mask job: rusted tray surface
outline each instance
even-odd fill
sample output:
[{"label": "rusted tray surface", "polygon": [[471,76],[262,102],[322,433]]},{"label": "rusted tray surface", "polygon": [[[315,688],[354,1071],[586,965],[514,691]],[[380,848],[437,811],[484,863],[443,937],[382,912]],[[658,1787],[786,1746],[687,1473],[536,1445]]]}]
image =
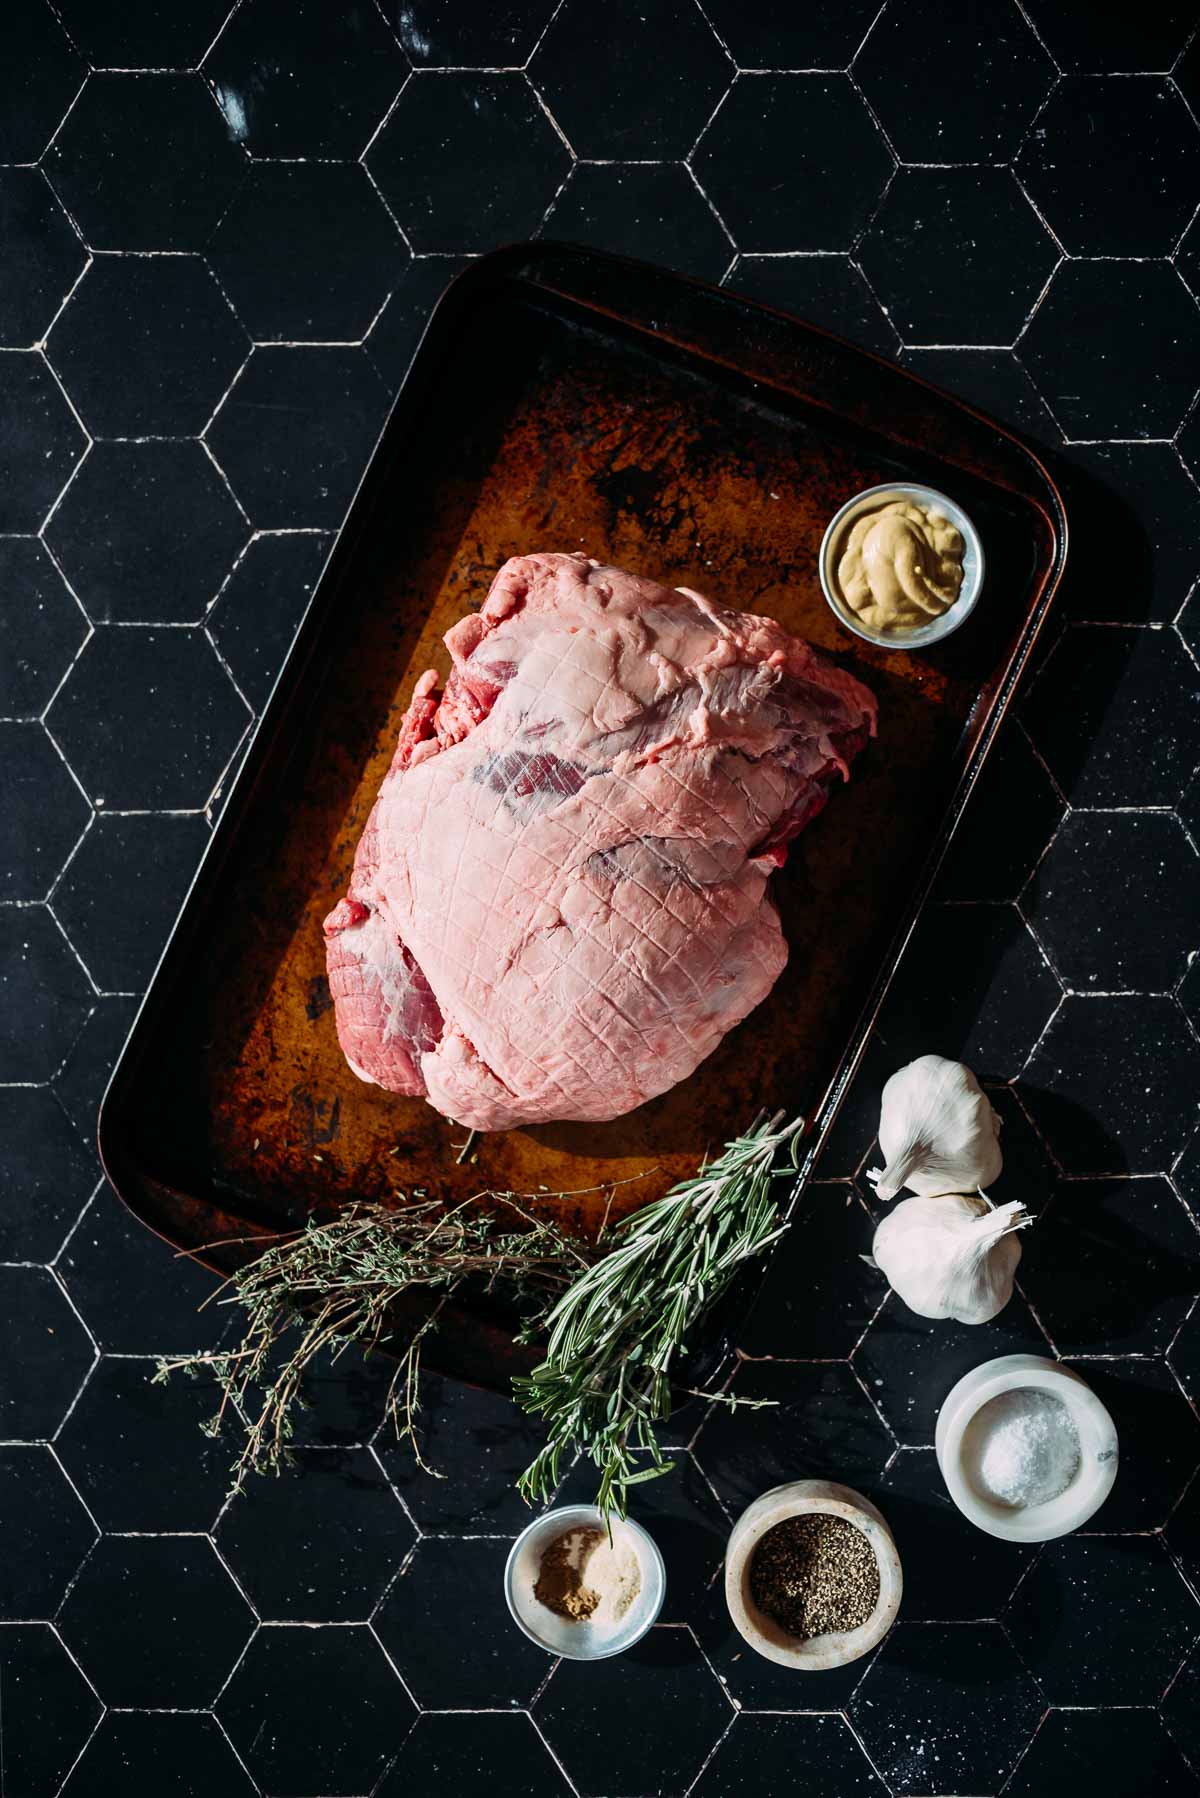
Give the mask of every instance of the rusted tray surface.
[{"label": "rusted tray surface", "polygon": [[[539,245],[485,257],[454,283],[435,316],[313,601],[104,1102],[100,1147],[111,1182],[133,1211],[169,1240],[227,1268],[246,1252],[220,1240],[297,1226],[313,1210],[414,1189],[453,1199],[487,1188],[530,1192],[572,1230],[593,1231],[611,1198],[604,1184],[653,1167],[653,1175],[615,1190],[614,1216],[654,1196],[766,1105],[810,1117],[805,1166],[816,1156],[931,877],[1042,619],[1065,556],[1065,520],[1057,491],[1035,458],[1003,430],[904,372],[771,310],[635,263],[573,249]],[[879,697],[879,738],[795,846],[774,887],[790,947],[789,965],[769,998],[681,1087],[611,1124],[558,1124],[487,1136],[470,1166],[455,1164],[463,1133],[427,1106],[359,1083],[340,1054],[325,983],[321,919],[345,889],[357,839],[387,765],[416,673],[448,665],[441,634],[482,597],[506,556],[537,549],[578,550],[775,618],[849,666]],[[942,645],[914,656],[876,649],[841,631],[823,601],[816,572],[818,543],[831,513],[855,489],[907,476],[945,488],[970,511],[982,534],[990,577],[975,617]],[[460,1305],[439,1329],[431,1359],[485,1383],[503,1382],[513,1364],[503,1311]]]}]

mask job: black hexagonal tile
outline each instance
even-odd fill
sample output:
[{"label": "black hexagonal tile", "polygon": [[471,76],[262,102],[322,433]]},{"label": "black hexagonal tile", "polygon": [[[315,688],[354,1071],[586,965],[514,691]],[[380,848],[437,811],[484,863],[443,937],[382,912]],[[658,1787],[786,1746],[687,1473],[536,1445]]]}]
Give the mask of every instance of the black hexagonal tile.
[{"label": "black hexagonal tile", "polygon": [[1191,1481],[1167,1519],[1164,1534],[1164,1540],[1194,1593],[1200,1599],[1200,1472]]},{"label": "black hexagonal tile", "polygon": [[417,1465],[411,1442],[396,1442],[394,1431],[385,1423],[374,1447],[389,1477],[422,1530],[442,1534],[516,1534],[529,1520],[529,1512],[514,1482],[544,1444],[544,1429],[506,1396],[427,1374],[421,1384],[420,1449],[424,1461],[444,1477],[433,1479]]},{"label": "black hexagonal tile", "polygon": [[1200,934],[1200,861],[1177,818],[1165,812],[1074,812],[1064,822],[1023,896],[1022,907],[1067,986],[1076,990],[1153,992],[1173,989],[1186,970]]},{"label": "black hexagonal tile", "polygon": [[415,67],[447,67],[510,68],[524,66],[555,10],[555,0],[507,0],[503,6],[447,0],[413,0],[399,10],[395,26],[402,46]]},{"label": "black hexagonal tile", "polygon": [[907,1621],[959,1622],[992,1619],[1000,1614],[1037,1552],[1033,1545],[999,1540],[979,1530],[958,1511],[945,1486],[932,1448],[905,1448],[900,1450],[882,1477],[871,1485],[870,1495],[887,1520],[895,1539],[904,1572],[903,1618]]},{"label": "black hexagonal tile", "polygon": [[344,347],[300,348],[269,347],[256,349],[220,408],[206,438],[256,528],[281,529],[297,525],[327,527],[339,525],[376,440],[386,411],[387,392],[364,350]]},{"label": "black hexagonal tile", "polygon": [[[1001,1122],[1002,1171],[988,1189],[990,1196],[998,1205],[1019,1198],[1033,1214],[1036,1223],[1051,1198],[1058,1176],[1047,1148],[1020,1104],[1020,1084],[1014,1087],[988,1087],[988,1098]],[[1031,1232],[1021,1237],[1024,1249],[1030,1246]]]},{"label": "black hexagonal tile", "polygon": [[54,921],[43,908],[0,908],[0,1082],[23,1083],[48,1081],[58,1069],[88,1015],[92,993],[84,972]]},{"label": "black hexagonal tile", "polygon": [[52,1618],[68,1585],[96,1538],[97,1529],[48,1448],[40,1446],[0,1447],[0,1512],[4,1516],[8,1545],[0,1567],[0,1617],[6,1620],[35,1620]]},{"label": "black hexagonal tile", "polygon": [[229,10],[228,0],[191,0],[186,8],[162,8],[156,0],[124,0],[120,8],[109,8],[99,0],[61,0],[58,11],[74,42],[96,69],[190,69],[199,62]]},{"label": "black hexagonal tile", "polygon": [[1067,260],[1056,270],[1047,293],[1016,349],[1069,439],[1124,438],[1161,438],[1172,436],[1189,408],[1196,390],[1195,368],[1200,357],[1200,309],[1177,272],[1164,261]]},{"label": "black hexagonal tile", "polygon": [[[464,1709],[526,1707],[547,1672],[547,1656],[497,1613],[496,1604],[510,1543],[505,1537],[445,1538],[423,1538],[384,1600],[373,1625],[420,1707]],[[446,1631],[443,1620],[454,1617],[454,1629]]]},{"label": "black hexagonal tile", "polygon": [[213,1380],[176,1375],[167,1383],[156,1381],[157,1362],[152,1359],[103,1356],[55,1440],[57,1453],[103,1529],[110,1532],[205,1531],[211,1527],[229,1489],[232,1463],[237,1450],[236,1425],[227,1423],[215,1441],[201,1428],[216,1415],[220,1394]]},{"label": "black hexagonal tile", "polygon": [[932,1446],[937,1416],[943,1401],[961,1376],[986,1359],[1014,1353],[1048,1354],[1050,1348],[1023,1299],[1016,1293],[996,1318],[986,1325],[965,1325],[949,1320],[930,1320],[917,1316],[894,1294],[890,1294],[853,1357],[857,1372],[902,1444],[912,1447]]},{"label": "black hexagonal tile", "polygon": [[[731,1710],[689,1631],[674,1627],[656,1627],[633,1653],[593,1663],[561,1661],[534,1709],[537,1722],[583,1798],[610,1791],[686,1789],[731,1719]],[[628,1717],[649,1712],[657,1719],[654,1732],[627,1728]]]},{"label": "black hexagonal tile", "polygon": [[[1021,180],[1067,251],[1072,255],[1165,256],[1171,251],[1195,210],[1195,193],[1200,182],[1200,132],[1174,87],[1165,80],[1131,80],[1121,77],[1067,77],[1054,91],[1027,139],[1016,164]],[[1113,195],[1136,191],[1139,203],[1132,206],[1113,205]]]},{"label": "black hexagonal tile", "polygon": [[1194,478],[1200,483],[1200,407],[1195,407],[1176,437],[1176,446],[1182,459]]},{"label": "black hexagonal tile", "polygon": [[[936,0],[890,0],[854,60],[854,72],[903,162],[938,164],[1000,162],[1011,156],[1054,79],[1052,64],[1012,0],[991,6],[985,15],[966,8],[948,11]],[[956,76],[952,81],[933,82],[928,79],[927,44],[935,39]],[[913,104],[913,94],[920,91],[920,105]]]},{"label": "black hexagonal tile", "polygon": [[1034,1231],[1029,1232],[1021,1270],[1022,1285],[1061,1354],[1158,1354],[1164,1352],[1200,1290],[1200,1231],[1166,1179],[1064,1182]]},{"label": "black hexagonal tile", "polygon": [[249,714],[200,630],[103,627],[94,634],[49,712],[49,728],[94,801],[114,810],[152,807],[184,810],[202,807],[247,725]]},{"label": "black hexagonal tile", "polygon": [[118,816],[101,814],[54,892],[54,911],[101,991],[140,993],[149,981],[210,834],[204,815],[168,816],[141,814]]},{"label": "black hexagonal tile", "polygon": [[889,357],[896,355],[900,341],[886,314],[856,265],[844,256],[824,254],[740,256],[725,285],[735,291],[816,324],[838,336]]},{"label": "black hexagonal tile", "polygon": [[416,1533],[373,1457],[366,1450],[292,1449],[294,1466],[285,1477],[255,1480],[224,1511],[215,1540],[261,1617],[273,1621],[365,1621],[374,1610],[389,1581],[412,1542]]},{"label": "black hexagonal tile", "polygon": [[58,1614],[58,1628],[106,1704],[122,1708],[203,1709],[211,1705],[255,1627],[252,1613],[206,1538],[187,1536],[125,1536],[101,1538]]},{"label": "black hexagonal tile", "polygon": [[124,1712],[106,1716],[64,1788],[63,1798],[113,1798],[116,1793],[154,1792],[156,1798],[211,1798],[219,1792],[222,1798],[255,1798],[256,1789],[212,1716],[165,1712]]},{"label": "black hexagonal tile", "polygon": [[87,633],[88,624],[41,543],[31,538],[0,538],[0,715],[8,718],[39,716],[57,687]]},{"label": "black hexagonal tile", "polygon": [[1158,1798],[1184,1798],[1195,1791],[1195,1778],[1168,1737],[1160,1718],[1151,1711],[1123,1709],[1106,1711],[1050,1710],[1005,1791],[1005,1798],[1041,1798],[1044,1793],[1082,1790],[1097,1779],[1097,1770],[1102,1768],[1105,1798],[1142,1798],[1150,1791]]},{"label": "black hexagonal tile", "polygon": [[1026,0],[1026,11],[1061,69],[1068,73],[1088,73],[1162,71],[1170,69],[1187,40],[1195,15],[1186,0],[1157,0],[1155,5],[1137,13],[1093,4],[1091,0]]},{"label": "black hexagonal tile", "polygon": [[[1174,1741],[1184,1750],[1193,1771],[1200,1762],[1200,1644],[1184,1664],[1166,1694],[1162,1709],[1162,1720]],[[1155,1790],[1188,1790],[1180,1778],[1183,1768],[1174,1769],[1177,1786],[1155,1784]]]},{"label": "black hexagonal tile", "polygon": [[83,1382],[95,1354],[89,1336],[53,1276],[46,1268],[27,1266],[0,1266],[0,1331],[5,1339],[0,1365],[0,1440],[33,1441],[53,1436]]},{"label": "black hexagonal tile", "polygon": [[252,707],[262,711],[330,549],[330,538],[322,532],[262,533],[254,538],[219,595],[207,619],[208,632]]},{"label": "black hexagonal tile", "polygon": [[1106,997],[1067,997],[1032,1056],[1022,1078],[1022,1100],[1060,1165],[1070,1174],[1154,1173],[1171,1166],[1191,1125],[1200,1089],[1195,1041],[1177,1004],[1167,997],[1131,995]]},{"label": "black hexagonal tile", "polygon": [[1200,298],[1200,219],[1195,219],[1182,237],[1175,259],[1176,265],[1194,295]]},{"label": "black hexagonal tile", "polygon": [[[903,340],[910,343],[1007,345],[1017,337],[1060,254],[1008,168],[978,167],[947,169],[900,169],[856,254]],[[944,279],[948,266],[956,270],[954,281]]]},{"label": "black hexagonal tile", "polygon": [[1058,446],[1063,434],[1013,351],[970,348],[905,349],[900,358],[903,365],[937,387],[941,387],[1029,438]]},{"label": "black hexagonal tile", "polygon": [[0,819],[0,899],[11,901],[42,900],[89,821],[92,812],[40,724],[0,721],[0,765],[5,771],[5,807]]},{"label": "black hexagonal tile", "polygon": [[256,341],[356,342],[362,338],[402,273],[410,255],[377,191],[359,165],[307,162],[254,165],[208,246],[209,261],[245,327]]},{"label": "black hexagonal tile", "polygon": [[42,337],[84,265],[87,253],[40,172],[26,168],[0,168],[0,234],[5,244],[5,277],[0,289],[0,346],[30,347]]},{"label": "black hexagonal tile", "polygon": [[[15,0],[6,10],[6,54],[0,67],[0,163],[36,163],[84,79],[85,67],[44,0]],[[36,80],[30,80],[30,71],[36,71]]]},{"label": "black hexagonal tile", "polygon": [[[730,1527],[729,1519],[691,1454],[682,1448],[664,1452],[669,1471],[638,1485],[630,1500],[630,1514],[646,1528],[662,1553],[666,1569],[666,1588],[660,1622],[694,1624],[706,1612],[713,1593],[722,1586],[722,1565]],[[555,1506],[595,1503],[600,1479],[595,1465],[582,1454],[554,1496]],[[639,1451],[634,1454],[635,1467],[650,1468],[649,1454]]]},{"label": "black hexagonal tile", "polygon": [[359,156],[402,85],[408,65],[376,8],[366,5],[332,9],[321,0],[249,0],[234,13],[203,64],[233,138],[257,157],[353,159]]},{"label": "black hexagonal tile", "polygon": [[1004,1618],[1007,1630],[1053,1705],[1152,1704],[1158,1701],[1198,1632],[1200,1609],[1158,1540],[1149,1536],[1079,1537],[1047,1543]]},{"label": "black hexagonal tile", "polygon": [[373,1635],[365,1627],[306,1629],[262,1627],[218,1702],[217,1715],[262,1791],[291,1793],[297,1798],[359,1794],[372,1789],[414,1722],[413,1706]]},{"label": "black hexagonal tile", "polygon": [[692,1789],[696,1798],[737,1798],[759,1785],[764,1769],[790,1765],[804,1768],[804,1791],[815,1798],[883,1798],[886,1790],[842,1716],[823,1715],[793,1716],[746,1716],[736,1718]]},{"label": "black hexagonal tile", "polygon": [[55,1793],[95,1727],[101,1711],[99,1700],[47,1624],[28,1624],[0,1629],[0,1671],[5,1697],[4,1764],[7,1787],[14,1793]]},{"label": "black hexagonal tile", "polygon": [[706,129],[692,160],[698,178],[742,251],[849,250],[866,225],[893,169],[893,162],[863,102],[844,75],[783,74],[741,76]]},{"label": "black hexagonal tile", "polygon": [[36,533],[86,447],[86,436],[40,353],[21,350],[0,355],[0,532]]},{"label": "black hexagonal tile", "polygon": [[92,75],[43,162],[47,174],[93,250],[200,250],[232,197],[245,171],[245,156],[231,140],[225,122],[202,78],[195,74],[100,73]]},{"label": "black hexagonal tile", "polygon": [[771,1486],[799,1478],[836,1478],[853,1485],[879,1476],[893,1449],[892,1438],[846,1364],[772,1361],[743,1365],[734,1383],[738,1398],[770,1401],[765,1408],[714,1406],[694,1445],[696,1460],[733,1517]]},{"label": "black hexagonal tile", "polygon": [[1200,583],[1198,583],[1185,604],[1181,609],[1175,622],[1179,633],[1195,658],[1200,659]]},{"label": "black hexagonal tile", "polygon": [[667,160],[685,157],[733,76],[733,67],[698,8],[682,0],[616,0],[600,14],[584,0],[564,0],[531,61],[530,73],[578,156],[593,159]]},{"label": "black hexagonal tile", "polygon": [[1063,599],[1075,616],[1094,621],[1166,623],[1175,616],[1200,570],[1200,493],[1170,445],[1153,443],[1117,444],[1078,446],[1072,451],[1070,477],[1066,497],[1073,526],[1078,520],[1083,541],[1073,540],[1072,570],[1064,582]]},{"label": "black hexagonal tile", "polygon": [[872,0],[837,0],[832,4],[809,4],[802,7],[780,8],[768,0],[706,0],[705,13],[741,69],[845,69],[853,58],[878,10]]},{"label": "black hexagonal tile", "polygon": [[91,618],[96,622],[183,623],[199,621],[249,535],[245,522],[220,475],[198,442],[101,443],[93,447],[48,525],[46,537]]},{"label": "black hexagonal tile", "polygon": [[1150,1531],[1162,1528],[1200,1462],[1200,1423],[1167,1367],[1160,1361],[1141,1358],[1113,1358],[1066,1362],[1092,1387],[1113,1418],[1119,1442],[1120,1462],[1114,1488],[1088,1529],[1103,1532]]},{"label": "black hexagonal tile", "polygon": [[737,1333],[738,1346],[746,1353],[829,1359],[849,1356],[883,1298],[878,1274],[863,1263],[862,1256],[869,1253],[875,1226],[853,1187],[824,1183],[808,1185],[796,1209],[786,1236],[774,1252],[753,1310]]},{"label": "black hexagonal tile", "polygon": [[1183,1387],[1193,1401],[1200,1404],[1200,1303],[1193,1307],[1190,1317],[1183,1323],[1168,1350],[1168,1359]]},{"label": "black hexagonal tile", "polygon": [[1173,631],[1076,626],[1061,637],[1026,704],[1025,715],[1032,738],[1072,804],[1089,807],[1168,806],[1176,801],[1200,752],[1200,677]]},{"label": "black hexagonal tile", "polygon": [[1005,905],[928,905],[911,940],[881,1014],[880,1028],[892,1052],[893,1068],[921,1054],[933,1052],[968,1062],[978,1074],[1005,1079],[1019,1072],[1060,998],[1060,985],[1013,907]]},{"label": "black hexagonal tile", "polygon": [[1002,1785],[1034,1729],[1043,1708],[1038,1689],[996,1622],[953,1625],[900,1622],[891,1632],[854,1695],[850,1716],[874,1763],[895,1793],[994,1792]]},{"label": "black hexagonal tile", "polygon": [[116,1059],[128,1035],[136,1010],[137,1001],[131,998],[103,996],[98,999],[54,1079],[54,1091],[81,1135],[89,1144],[94,1140],[98,1108]]},{"label": "black hexagonal tile", "polygon": [[95,1159],[48,1088],[0,1087],[0,1180],[3,1184],[4,1202],[0,1210],[0,1261],[49,1260],[60,1246],[68,1228],[81,1211],[99,1176]]},{"label": "black hexagonal tile", "polygon": [[571,1788],[528,1716],[483,1712],[451,1715],[421,1715],[377,1791],[377,1798],[412,1798],[420,1792],[453,1792],[457,1798],[526,1798],[535,1792],[539,1798],[568,1798]]},{"label": "black hexagonal tile", "polygon": [[366,340],[366,346],[390,393],[397,391],[408,370],[412,357],[434,307],[451,281],[470,261],[464,257],[415,257],[407,267],[398,286],[373,326]]},{"label": "black hexagonal tile", "polygon": [[570,166],[570,156],[521,73],[432,72],[413,77],[365,159],[416,252],[478,251],[534,233]]},{"label": "black hexagonal tile", "polygon": [[96,258],[54,326],[47,352],[93,434],[101,437],[190,436],[201,430],[246,355],[248,341],[206,265],[197,257],[127,255]]},{"label": "black hexagonal tile", "polygon": [[541,231],[549,238],[584,244],[653,261],[711,281],[718,280],[732,259],[733,245],[681,163],[577,164],[547,215]]},{"label": "black hexagonal tile", "polygon": [[[1063,808],[1050,780],[1015,720],[1009,719],[1000,732],[956,830],[938,878],[937,895],[946,900],[1015,900],[1059,823]],[[1003,817],[1006,826],[1001,833],[994,828],[997,817]]]},{"label": "black hexagonal tile", "polygon": [[236,1332],[239,1320],[233,1308],[213,1303],[220,1281],[190,1258],[177,1256],[127,1211],[108,1186],[103,1185],[57,1260],[58,1270],[102,1349],[120,1355],[179,1354],[218,1346]]}]

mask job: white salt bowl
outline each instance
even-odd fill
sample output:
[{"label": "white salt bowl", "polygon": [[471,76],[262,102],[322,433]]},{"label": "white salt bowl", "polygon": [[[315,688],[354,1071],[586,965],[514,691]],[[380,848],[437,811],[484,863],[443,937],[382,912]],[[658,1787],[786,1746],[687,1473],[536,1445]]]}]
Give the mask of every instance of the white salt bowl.
[{"label": "white salt bowl", "polygon": [[[1091,1518],[1109,1496],[1118,1468],[1118,1441],[1113,1420],[1103,1404],[1079,1374],[1049,1359],[1028,1354],[1016,1354],[992,1359],[966,1374],[952,1389],[941,1407],[935,1431],[935,1448],[939,1466],[953,1502],[968,1519],[986,1533],[1002,1539],[1024,1542],[1048,1541],[1076,1530]],[[1079,1438],[1080,1464],[1073,1480],[1059,1496],[1040,1504],[1016,1507],[991,1498],[972,1477],[980,1445],[972,1428],[983,1408],[999,1395],[1021,1389],[1036,1391],[1058,1399],[1068,1411]]]},{"label": "white salt bowl", "polygon": [[632,1519],[612,1519],[613,1545],[626,1541],[633,1548],[641,1569],[641,1588],[616,1630],[605,1630],[586,1620],[575,1621],[558,1616],[533,1595],[543,1555],[555,1539],[573,1528],[606,1528],[601,1512],[591,1505],[573,1505],[551,1510],[531,1522],[513,1544],[504,1571],[504,1591],[510,1613],[522,1632],[550,1655],[584,1661],[601,1660],[622,1653],[644,1637],[659,1616],[665,1594],[665,1569],[660,1550],[645,1529]]},{"label": "white salt bowl", "polygon": [[[892,1535],[882,1515],[863,1495],[839,1483],[816,1480],[802,1480],[778,1486],[759,1497],[742,1514],[731,1533],[725,1560],[725,1597],[733,1623],[751,1648],[769,1661],[801,1671],[821,1671],[853,1662],[875,1647],[894,1622],[903,1592],[901,1566]],[[880,1580],[880,1592],[874,1611],[865,1624],[851,1631],[825,1633],[805,1640],[790,1636],[773,1618],[759,1610],[751,1595],[750,1572],[754,1551],[765,1534],[777,1524],[794,1517],[821,1512],[842,1518],[862,1531],[873,1549]]]}]

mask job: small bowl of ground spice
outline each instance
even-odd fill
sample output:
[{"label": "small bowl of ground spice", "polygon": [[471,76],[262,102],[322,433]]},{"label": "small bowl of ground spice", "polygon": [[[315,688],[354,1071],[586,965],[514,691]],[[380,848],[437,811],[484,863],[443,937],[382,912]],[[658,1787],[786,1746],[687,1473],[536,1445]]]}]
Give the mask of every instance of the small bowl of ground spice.
[{"label": "small bowl of ground spice", "polygon": [[505,1595],[512,1617],[525,1634],[550,1654],[577,1660],[600,1660],[621,1653],[643,1637],[657,1619],[665,1592],[665,1570],[660,1552],[648,1533],[632,1519],[611,1519],[611,1532],[598,1508],[578,1504],[551,1511],[531,1523],[513,1545],[505,1569]]},{"label": "small bowl of ground spice", "polygon": [[761,1496],[742,1514],[732,1532],[725,1561],[726,1600],[734,1624],[752,1649],[771,1661],[803,1671],[824,1670],[852,1662],[876,1647],[896,1618],[902,1591],[901,1566],[889,1528],[876,1508],[862,1494],[835,1482],[804,1480],[777,1487]]}]

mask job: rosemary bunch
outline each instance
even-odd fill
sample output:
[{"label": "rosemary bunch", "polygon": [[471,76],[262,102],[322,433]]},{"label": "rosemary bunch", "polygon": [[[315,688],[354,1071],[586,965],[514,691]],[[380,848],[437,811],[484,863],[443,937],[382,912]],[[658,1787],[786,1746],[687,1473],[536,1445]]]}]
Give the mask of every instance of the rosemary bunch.
[{"label": "rosemary bunch", "polygon": [[[417,1199],[396,1210],[375,1204],[361,1204],[326,1222],[311,1221],[300,1233],[272,1239],[257,1259],[231,1276],[223,1302],[241,1304],[248,1318],[237,1348],[160,1360],[156,1381],[182,1370],[193,1375],[210,1371],[221,1389],[218,1410],[207,1429],[215,1435],[230,1408],[245,1424],[245,1440],[234,1466],[233,1491],[241,1490],[248,1472],[278,1471],[286,1456],[292,1416],[308,1366],[327,1348],[338,1354],[353,1342],[369,1350],[385,1339],[399,1360],[384,1404],[401,1437],[409,1437],[422,1467],[414,1426],[418,1408],[421,1345],[447,1299],[464,1280],[473,1279],[489,1291],[499,1284],[525,1302],[532,1320],[541,1317],[588,1260],[553,1224],[529,1215],[512,1194],[485,1194],[447,1211],[434,1201]],[[393,1341],[391,1307],[402,1293],[419,1287],[434,1295],[435,1304],[404,1345]],[[509,1206],[525,1227],[503,1231],[493,1215],[466,1210],[482,1197]]]},{"label": "rosemary bunch", "polygon": [[[615,1229],[616,1246],[578,1276],[537,1327],[548,1332],[545,1358],[532,1374],[513,1381],[522,1408],[547,1420],[550,1441],[521,1476],[519,1488],[531,1504],[552,1497],[566,1456],[579,1448],[590,1457],[600,1475],[596,1504],[604,1515],[625,1514],[629,1487],[668,1471],[654,1427],[671,1412],[671,1368],[685,1349],[689,1328],[728,1285],[738,1268],[783,1233],[774,1181],[797,1168],[801,1119],[785,1124],[783,1114],[758,1121],[694,1176],[622,1221]],[[638,1468],[634,1450],[648,1450],[651,1465]],[[775,1167],[784,1148],[791,1166]]]}]

